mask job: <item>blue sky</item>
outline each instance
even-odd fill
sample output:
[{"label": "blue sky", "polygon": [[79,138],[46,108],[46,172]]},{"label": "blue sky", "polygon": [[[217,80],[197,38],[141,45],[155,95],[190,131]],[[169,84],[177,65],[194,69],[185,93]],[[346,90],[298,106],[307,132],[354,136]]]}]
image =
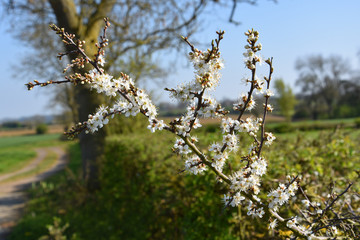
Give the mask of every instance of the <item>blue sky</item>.
[{"label": "blue sky", "polygon": [[[222,55],[225,63],[225,68],[222,73],[223,80],[214,95],[220,100],[224,98],[230,98],[234,99],[239,96],[241,92],[246,90],[242,85],[241,79],[249,74],[243,65],[243,58],[242,54],[245,43],[245,37],[243,33],[250,28],[254,28],[260,32],[260,41],[263,46],[262,57],[274,57],[275,78],[281,77],[298,92],[299,90],[295,84],[297,73],[294,67],[296,59],[314,54],[322,54],[323,56],[340,55],[348,60],[351,66],[358,69],[360,65],[356,54],[360,51],[360,1],[356,0],[278,0],[277,5],[270,1],[260,0],[257,6],[239,4],[235,18],[243,23],[239,26],[234,26],[227,22],[230,12],[229,8],[208,9],[209,14],[204,17],[204,26],[198,38],[201,42],[209,42],[215,35],[215,31],[221,29],[226,31],[221,48]],[[51,109],[47,109],[50,92],[43,88],[27,91],[24,84],[36,78],[30,75],[28,79],[19,79],[11,68],[25,55],[26,49],[21,47],[21,43],[13,39],[10,34],[5,31],[6,27],[5,23],[0,23],[0,44],[1,48],[0,63],[1,76],[0,101],[0,120],[7,117],[13,118],[38,114],[50,114],[55,112]],[[179,61],[178,71],[170,74],[168,83],[169,87],[174,87],[176,83],[192,80],[192,67],[185,67],[185,57]],[[167,100],[166,93],[159,98]]]}]

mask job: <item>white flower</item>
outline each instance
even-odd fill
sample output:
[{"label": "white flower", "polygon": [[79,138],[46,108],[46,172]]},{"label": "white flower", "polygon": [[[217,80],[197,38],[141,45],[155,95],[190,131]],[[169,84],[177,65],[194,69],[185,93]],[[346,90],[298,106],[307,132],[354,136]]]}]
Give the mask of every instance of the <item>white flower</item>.
[{"label": "white flower", "polygon": [[274,95],[274,93],[269,89],[267,89],[264,96],[266,97],[270,97]]},{"label": "white flower", "polygon": [[265,140],[265,145],[270,146],[276,138],[273,134],[269,132],[265,132],[264,137],[265,135],[266,142]]},{"label": "white flower", "polygon": [[[273,106],[268,103],[266,106],[266,111],[271,112],[272,112],[274,108],[272,107]],[[263,104],[264,106],[265,109],[265,103]]]},{"label": "white flower", "polygon": [[331,228],[335,235],[339,234],[338,233],[338,231],[336,227],[337,226],[331,226]]},{"label": "white flower", "polygon": [[177,138],[174,145],[174,149],[178,151],[179,153],[180,154],[185,155],[191,153],[191,151],[188,146],[189,145],[186,145],[183,139],[179,138]]},{"label": "white flower", "polygon": [[98,131],[98,129],[103,127],[103,125],[107,124],[109,120],[106,117],[108,113],[107,108],[109,107],[100,106],[100,107],[94,115],[89,115],[89,119],[88,119],[86,124],[88,129],[91,133],[95,133],[93,132]]},{"label": "white flower", "polygon": [[103,55],[99,55],[98,60],[98,64],[102,66],[104,66],[105,62],[106,63],[105,59]]},{"label": "white flower", "polygon": [[262,207],[256,211],[256,215],[257,214],[259,218],[262,218],[265,213],[265,210],[264,212],[263,207]]},{"label": "white flower", "polygon": [[277,225],[277,219],[274,219],[271,223],[270,221],[269,228],[270,229],[275,229],[275,228]]},{"label": "white flower", "polygon": [[159,120],[161,121],[154,119],[150,118],[149,120],[149,124],[147,128],[153,133],[157,130],[163,130],[163,129],[165,126],[164,122],[162,121],[164,120]]},{"label": "white flower", "polygon": [[193,128],[196,129],[202,127],[202,124],[201,126],[200,122],[198,118],[196,118],[193,124]]},{"label": "white flower", "polygon": [[209,151],[216,152],[214,153],[219,153],[221,151],[221,147],[220,144],[216,143],[215,143],[211,145],[210,146]]},{"label": "white flower", "polygon": [[223,201],[225,205],[226,206],[231,205],[229,206],[235,207],[241,204],[241,201],[245,200],[245,197],[243,196],[241,196],[240,192],[236,192],[236,194],[230,195],[232,194],[225,195],[227,194],[224,194]]},{"label": "white flower", "polygon": [[131,115],[132,116],[136,116],[140,111],[139,107],[137,106],[135,106],[131,103],[129,103],[127,107],[128,107],[127,111],[125,112],[125,116],[128,117]]},{"label": "white flower", "polygon": [[302,202],[306,208],[309,208],[310,206],[310,201],[308,200],[302,200]]},{"label": "white flower", "polygon": [[290,196],[289,196],[288,192],[284,191],[286,192],[281,192],[278,198],[278,201],[279,205],[283,205],[284,203],[288,201]]},{"label": "white flower", "polygon": [[255,175],[261,176],[265,174],[267,168],[267,164],[265,160],[266,159],[260,158],[258,159],[256,155],[253,160],[255,161],[250,165],[252,173],[257,174]]},{"label": "white flower", "polygon": [[223,143],[228,145],[227,146],[229,151],[236,150],[237,148],[237,139],[236,135],[232,134],[228,134],[223,136]]},{"label": "white flower", "polygon": [[207,170],[207,168],[205,164],[203,164],[199,157],[195,155],[193,155],[185,161],[185,169],[191,173],[195,175],[200,174]]},{"label": "white flower", "polygon": [[287,222],[286,226],[290,228],[294,227],[295,225],[296,227],[297,221],[297,217],[292,218],[291,220],[287,221]]}]

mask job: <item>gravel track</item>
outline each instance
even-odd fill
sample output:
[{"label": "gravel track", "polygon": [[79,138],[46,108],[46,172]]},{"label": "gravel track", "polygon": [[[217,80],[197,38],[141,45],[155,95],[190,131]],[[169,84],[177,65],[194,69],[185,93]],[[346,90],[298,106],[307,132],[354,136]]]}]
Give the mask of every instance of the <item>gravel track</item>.
[{"label": "gravel track", "polygon": [[[16,225],[17,221],[21,218],[22,211],[25,206],[27,198],[25,191],[34,183],[41,181],[61,170],[66,166],[67,160],[67,156],[64,150],[59,147],[51,147],[49,148],[42,148],[36,149],[37,157],[27,165],[20,169],[14,172],[6,174],[0,176],[0,240],[6,240],[11,228]],[[48,152],[55,152],[57,155],[56,163],[42,173],[29,177],[25,177],[14,181],[1,183],[1,182],[18,175],[35,169],[47,156]]]}]

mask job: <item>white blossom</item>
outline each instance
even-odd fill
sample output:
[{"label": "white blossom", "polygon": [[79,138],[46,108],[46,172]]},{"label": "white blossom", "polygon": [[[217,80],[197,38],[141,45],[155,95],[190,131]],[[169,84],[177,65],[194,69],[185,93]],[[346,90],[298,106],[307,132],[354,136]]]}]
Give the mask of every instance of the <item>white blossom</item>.
[{"label": "white blossom", "polygon": [[265,135],[265,145],[270,146],[276,138],[273,134],[269,132],[265,132],[264,137]]},{"label": "white blossom", "polygon": [[103,126],[109,122],[108,118],[106,118],[106,114],[108,113],[107,109],[108,107],[101,106],[94,115],[89,115],[88,120],[86,124],[88,131],[91,131],[89,132],[93,133],[96,131],[98,131],[98,129],[103,127]]},{"label": "white blossom", "polygon": [[185,161],[185,169],[189,172],[195,175],[200,174],[207,170],[207,168],[206,166],[201,160],[198,156],[194,155],[193,155]]},{"label": "white blossom", "polygon": [[98,64],[102,66],[104,66],[105,62],[106,63],[105,59],[103,55],[99,55],[98,60]]},{"label": "white blossom", "polygon": [[295,225],[296,227],[297,221],[297,217],[293,217],[293,218],[287,221],[286,226],[290,228],[294,227]]},{"label": "white blossom", "polygon": [[158,120],[150,118],[149,119],[149,124],[147,128],[153,133],[154,132],[157,130],[164,130],[162,129],[166,126],[165,125],[163,121],[164,120]]},{"label": "white blossom", "polygon": [[276,228],[277,224],[277,219],[274,219],[274,220],[270,222],[269,227],[269,229],[273,229],[272,230]]},{"label": "white blossom", "polygon": [[266,88],[265,95],[263,96],[268,97],[270,97],[274,95],[275,94],[271,91],[273,90],[267,89]]},{"label": "white blossom", "polygon": [[191,153],[191,151],[188,146],[183,139],[179,138],[177,138],[174,145],[174,149],[180,153],[178,154],[185,155]]},{"label": "white blossom", "polygon": [[298,188],[297,182],[295,181],[292,182],[288,187],[285,185],[281,183],[280,183],[278,188],[275,190],[271,191],[268,195],[268,197],[272,197],[272,199],[270,203],[269,204],[269,208],[276,208],[277,206],[281,206],[289,200],[291,196],[295,196],[295,193]]},{"label": "white blossom", "polygon": [[235,207],[241,204],[241,201],[245,200],[245,197],[240,194],[240,192],[236,192],[236,193],[232,195],[226,194],[224,194],[223,201],[225,206],[231,205],[229,206]]}]

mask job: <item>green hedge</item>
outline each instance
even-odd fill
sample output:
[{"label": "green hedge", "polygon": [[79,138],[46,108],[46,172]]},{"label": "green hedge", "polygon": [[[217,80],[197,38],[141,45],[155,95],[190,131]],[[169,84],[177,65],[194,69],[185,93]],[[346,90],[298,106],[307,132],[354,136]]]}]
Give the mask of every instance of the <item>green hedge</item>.
[{"label": "green hedge", "polygon": [[[107,140],[106,152],[101,165],[101,189],[95,193],[88,193],[73,177],[61,180],[57,179],[54,184],[40,186],[34,190],[33,197],[36,197],[29,204],[24,218],[10,239],[37,239],[46,232],[45,225],[52,224],[54,215],[60,217],[63,223],[70,223],[66,233],[69,238],[76,232],[77,239],[87,240],[92,239],[108,240],[117,239],[238,239],[239,235],[244,239],[284,239],[288,233],[279,231],[269,232],[267,228],[267,222],[262,219],[254,219],[246,215],[247,207],[223,209],[221,197],[224,192],[223,185],[217,182],[212,173],[196,176],[180,173],[184,162],[171,152],[171,147],[174,142],[174,137],[167,134],[130,134],[132,135],[114,136]],[[336,181],[335,187],[339,193],[346,185],[346,179],[354,179],[358,176],[355,171],[360,167],[360,154],[355,140],[338,133],[321,134],[311,139],[302,134],[290,139],[279,138],[271,148],[265,147],[263,153],[269,161],[268,173],[262,182],[263,196],[279,185],[273,179],[282,181],[287,174],[298,174],[303,176],[302,185],[313,199],[322,202],[315,197],[329,192],[330,183]],[[280,209],[281,216],[292,217],[297,211],[302,198],[300,194],[288,205]],[[204,140],[204,146],[222,138],[219,134],[205,131],[198,135],[200,140]],[[248,138],[240,138],[240,154],[247,153]],[[233,169],[237,169],[241,165],[239,155],[231,155]],[[360,191],[356,182],[351,191]],[[360,206],[353,206],[355,210]]]}]

